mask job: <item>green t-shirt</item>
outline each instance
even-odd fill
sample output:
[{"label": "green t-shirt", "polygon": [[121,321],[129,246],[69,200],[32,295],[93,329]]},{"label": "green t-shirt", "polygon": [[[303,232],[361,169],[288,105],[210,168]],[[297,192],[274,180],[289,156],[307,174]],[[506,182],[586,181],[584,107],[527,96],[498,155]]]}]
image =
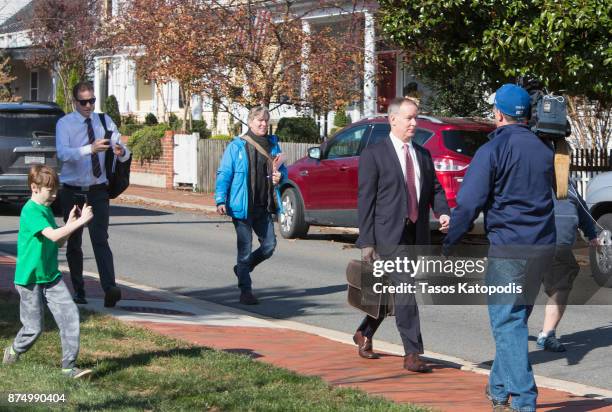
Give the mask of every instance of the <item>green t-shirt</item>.
[{"label": "green t-shirt", "polygon": [[58,245],[41,234],[46,227],[57,228],[51,208],[37,203],[30,199],[22,209],[20,217],[20,227],[18,235],[16,272],[14,284],[23,286],[52,282],[62,275],[58,268]]}]

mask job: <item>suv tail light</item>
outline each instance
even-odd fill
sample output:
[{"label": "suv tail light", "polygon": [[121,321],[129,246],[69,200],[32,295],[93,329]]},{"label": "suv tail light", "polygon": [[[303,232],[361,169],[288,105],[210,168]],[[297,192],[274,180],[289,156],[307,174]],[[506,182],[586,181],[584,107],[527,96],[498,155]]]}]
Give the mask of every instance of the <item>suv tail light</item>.
[{"label": "suv tail light", "polygon": [[438,172],[456,172],[461,171],[467,168],[469,164],[465,162],[455,159],[440,158],[433,161],[435,170]]}]

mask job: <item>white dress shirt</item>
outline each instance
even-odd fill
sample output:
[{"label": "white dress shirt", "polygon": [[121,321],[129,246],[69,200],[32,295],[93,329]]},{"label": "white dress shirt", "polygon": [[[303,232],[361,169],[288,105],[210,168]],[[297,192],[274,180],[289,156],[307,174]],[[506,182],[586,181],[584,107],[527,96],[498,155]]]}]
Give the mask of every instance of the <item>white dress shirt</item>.
[{"label": "white dress shirt", "polygon": [[[107,182],[105,167],[105,152],[98,152],[102,175],[97,178],[93,175],[91,158],[92,146],[89,142],[89,138],[87,129],[86,118],[75,110],[61,118],[56,125],[56,145],[58,158],[62,163],[60,178],[60,182],[75,186],[90,186]],[[118,144],[125,149],[125,154],[117,160],[121,162],[127,161],[130,155],[129,150],[120,141],[121,136],[111,118],[105,114],[107,129],[112,132],[111,148]],[[100,121],[98,113],[92,113],[90,117],[96,140],[105,138],[104,127]]]},{"label": "white dress shirt", "polygon": [[[407,144],[412,160],[414,172],[416,193],[417,197],[417,203],[418,203],[420,196],[421,183],[420,178],[421,174],[420,167],[418,161],[416,152],[411,141],[411,139]],[[406,156],[403,147],[405,143],[401,140],[390,133],[390,137],[401,165],[403,177],[406,178]]]}]

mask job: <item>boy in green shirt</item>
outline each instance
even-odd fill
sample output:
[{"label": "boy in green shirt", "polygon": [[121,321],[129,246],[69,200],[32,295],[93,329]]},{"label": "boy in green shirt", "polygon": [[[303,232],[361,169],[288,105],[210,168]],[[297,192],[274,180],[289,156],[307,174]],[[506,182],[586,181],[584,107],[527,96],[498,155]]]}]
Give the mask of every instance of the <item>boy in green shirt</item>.
[{"label": "boy in green shirt", "polygon": [[43,331],[44,303],[49,308],[59,328],[62,347],[62,371],[67,377],[80,378],[91,374],[92,370],[76,368],[75,364],[79,349],[79,340],[80,330],[78,310],[63,280],[58,267],[58,248],[62,246],[72,232],[85,225],[93,218],[92,207],[85,204],[81,211],[76,205],[71,211],[65,227],[58,228],[50,206],[55,199],[59,183],[58,176],[52,168],[41,165],[31,167],[28,178],[28,183],[32,191],[32,197],[24,206],[21,213],[17,249],[17,260],[15,276],[15,286],[20,296],[20,316],[22,327],[11,346],[4,349],[3,364],[15,363],[21,354],[27,351],[34,343]]}]

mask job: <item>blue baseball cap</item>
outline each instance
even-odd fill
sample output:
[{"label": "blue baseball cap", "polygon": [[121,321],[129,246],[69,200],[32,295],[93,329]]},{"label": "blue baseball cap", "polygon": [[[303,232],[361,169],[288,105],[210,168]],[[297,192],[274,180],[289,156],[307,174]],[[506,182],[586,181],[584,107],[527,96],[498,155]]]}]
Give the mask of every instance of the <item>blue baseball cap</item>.
[{"label": "blue baseball cap", "polygon": [[530,107],[530,97],[526,90],[519,86],[512,84],[504,84],[496,91],[493,104],[499,111],[507,115],[518,118],[526,117]]}]

